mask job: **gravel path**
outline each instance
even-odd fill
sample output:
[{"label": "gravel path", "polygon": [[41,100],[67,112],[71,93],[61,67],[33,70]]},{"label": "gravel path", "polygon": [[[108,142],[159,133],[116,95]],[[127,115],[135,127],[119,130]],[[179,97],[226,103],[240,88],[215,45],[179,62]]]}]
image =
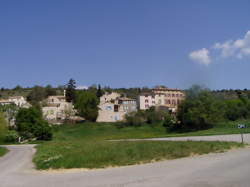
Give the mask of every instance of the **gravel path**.
[{"label": "gravel path", "polygon": [[[161,138],[157,138],[139,139],[134,139],[116,140],[111,140],[114,141],[146,141],[144,140],[153,141],[227,141],[236,142],[240,142],[242,141],[241,136],[240,134],[234,134],[230,135],[224,135],[206,136],[197,136],[181,137],[177,137]],[[244,134],[243,137],[244,143],[250,144],[250,134]]]}]

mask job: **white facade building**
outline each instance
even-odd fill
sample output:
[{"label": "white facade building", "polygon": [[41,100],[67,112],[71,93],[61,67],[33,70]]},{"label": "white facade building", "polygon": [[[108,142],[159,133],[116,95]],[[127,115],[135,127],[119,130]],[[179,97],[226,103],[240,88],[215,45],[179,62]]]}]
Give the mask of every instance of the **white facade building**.
[{"label": "white facade building", "polygon": [[156,87],[149,93],[145,93],[140,95],[138,99],[139,103],[139,107],[141,110],[145,110],[150,108],[151,107],[161,107],[161,106],[165,107],[174,112],[176,112],[178,105],[179,104],[185,99],[185,95],[183,91],[177,89],[173,89],[162,87]]},{"label": "white facade building", "polygon": [[4,99],[0,100],[0,104],[4,105],[9,104],[14,104],[19,107],[24,108],[29,108],[31,106],[23,96],[14,96],[10,97],[8,99]]}]

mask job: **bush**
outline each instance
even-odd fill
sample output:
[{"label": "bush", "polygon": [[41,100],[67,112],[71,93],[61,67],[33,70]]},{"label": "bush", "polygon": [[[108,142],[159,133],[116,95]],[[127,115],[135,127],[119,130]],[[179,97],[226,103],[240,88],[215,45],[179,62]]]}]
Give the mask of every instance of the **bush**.
[{"label": "bush", "polygon": [[18,113],[16,118],[16,122],[17,130],[21,136],[25,139],[38,138],[36,139],[43,140],[51,140],[52,138],[52,130],[47,121],[44,120],[43,121],[41,112],[38,108],[32,107],[28,109],[20,109]]},{"label": "bush", "polygon": [[176,130],[178,130],[178,128],[189,131],[190,130],[201,130],[211,128],[215,122],[217,122],[223,119],[224,113],[224,105],[208,91],[207,90],[203,90],[196,94],[192,94],[192,96],[186,98],[186,100],[180,105],[179,105],[177,113],[177,120],[180,121],[180,125],[176,125]]},{"label": "bush", "polygon": [[164,121],[163,120],[163,125],[166,129],[167,132],[177,131],[175,130],[180,129],[180,125],[176,122],[176,119],[172,116],[170,115],[166,115]]},{"label": "bush", "polygon": [[244,119],[248,118],[250,114],[249,109],[249,104],[248,102],[244,102],[240,99],[233,99],[235,100],[231,100],[225,101],[225,106],[226,104],[225,111],[225,118],[234,121],[240,119]]},{"label": "bush", "polygon": [[141,126],[144,124],[155,125],[161,122],[166,118],[164,117],[169,115],[169,113],[168,111],[160,110],[156,110],[155,107],[151,107],[150,109],[144,111],[138,110],[140,111],[130,113],[125,116],[125,125],[128,126]]},{"label": "bush", "polygon": [[130,113],[125,116],[125,126],[139,126],[143,125],[146,122],[145,117],[142,111],[138,111],[140,112],[134,112]]},{"label": "bush", "polygon": [[52,138],[52,131],[51,127],[47,124],[45,123],[41,123],[41,124],[37,126],[37,127],[34,131],[35,138],[36,136],[38,140],[51,140]]},{"label": "bush", "polygon": [[13,143],[18,141],[18,137],[19,137],[18,133],[14,130],[11,130],[7,131],[7,133],[4,138],[4,142],[9,143]]},{"label": "bush", "polygon": [[169,116],[169,111],[165,110],[157,109],[155,107],[151,107],[151,108],[145,111],[146,122],[151,125],[157,124],[158,123],[164,120],[166,116]]}]

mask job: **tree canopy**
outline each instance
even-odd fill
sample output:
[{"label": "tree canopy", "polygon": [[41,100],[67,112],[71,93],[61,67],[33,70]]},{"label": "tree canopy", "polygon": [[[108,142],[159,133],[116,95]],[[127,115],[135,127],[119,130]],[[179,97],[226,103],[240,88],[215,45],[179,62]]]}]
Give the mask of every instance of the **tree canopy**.
[{"label": "tree canopy", "polygon": [[52,130],[47,121],[43,120],[41,111],[37,108],[36,107],[32,107],[27,109],[25,108],[23,108],[18,111],[16,118],[16,122],[17,130],[21,136],[25,139],[36,138],[39,140],[48,140],[52,139]]},{"label": "tree canopy", "polygon": [[72,102],[73,100],[73,103],[76,98],[76,93],[75,89],[76,87],[76,83],[74,79],[70,79],[66,86],[66,101],[68,102]]},{"label": "tree canopy", "polygon": [[79,91],[78,93],[77,91],[76,101],[75,99],[74,105],[77,110],[79,115],[87,120],[91,121],[95,121],[98,115],[98,107],[99,101],[95,93],[88,91]]}]

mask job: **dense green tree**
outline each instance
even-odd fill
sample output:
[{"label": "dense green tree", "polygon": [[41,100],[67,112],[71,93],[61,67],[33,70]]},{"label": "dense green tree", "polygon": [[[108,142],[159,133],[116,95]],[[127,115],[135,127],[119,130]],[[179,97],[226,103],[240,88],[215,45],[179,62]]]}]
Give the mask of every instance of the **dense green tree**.
[{"label": "dense green tree", "polygon": [[225,103],[226,106],[225,111],[225,118],[229,120],[233,120],[234,121],[238,119],[245,119],[249,117],[250,117],[250,106],[249,101],[240,99],[235,99],[231,100],[226,100]]},{"label": "dense green tree", "polygon": [[48,85],[45,87],[46,97],[50,96],[57,95],[56,89],[51,86],[52,85]]},{"label": "dense green tree", "polygon": [[36,138],[39,140],[48,140],[52,139],[52,130],[47,121],[43,120],[41,111],[37,108],[36,107],[32,107],[27,109],[23,108],[18,111],[16,118],[16,122],[17,130],[22,137],[26,139],[32,138]]},{"label": "dense green tree", "polygon": [[74,79],[70,79],[66,86],[66,101],[69,102],[74,102],[76,98],[76,93],[75,89],[76,87],[76,83]]},{"label": "dense green tree", "polygon": [[19,91],[23,89],[20,85],[18,85],[12,90]]},{"label": "dense green tree", "polygon": [[98,88],[96,94],[96,95],[99,99],[103,94],[103,92],[101,88],[101,85],[99,83]]},{"label": "dense green tree", "polygon": [[47,97],[47,94],[45,88],[40,86],[35,86],[28,95],[27,98],[27,100],[31,102],[32,104],[37,103],[43,100]]},{"label": "dense green tree", "polygon": [[79,115],[87,120],[91,121],[95,121],[98,115],[98,107],[99,101],[95,93],[88,91],[79,91],[78,93],[77,91],[77,96],[74,104],[75,108],[78,112]]},{"label": "dense green tree", "polygon": [[197,130],[206,129],[212,127],[214,123],[223,119],[224,113],[224,106],[222,102],[221,102],[216,98],[210,92],[206,90],[198,90],[198,92],[194,92],[194,90],[190,90],[192,94],[188,95],[187,93],[187,97],[186,100],[179,105],[177,115],[177,119],[179,122],[179,124],[176,124],[176,130]]}]

